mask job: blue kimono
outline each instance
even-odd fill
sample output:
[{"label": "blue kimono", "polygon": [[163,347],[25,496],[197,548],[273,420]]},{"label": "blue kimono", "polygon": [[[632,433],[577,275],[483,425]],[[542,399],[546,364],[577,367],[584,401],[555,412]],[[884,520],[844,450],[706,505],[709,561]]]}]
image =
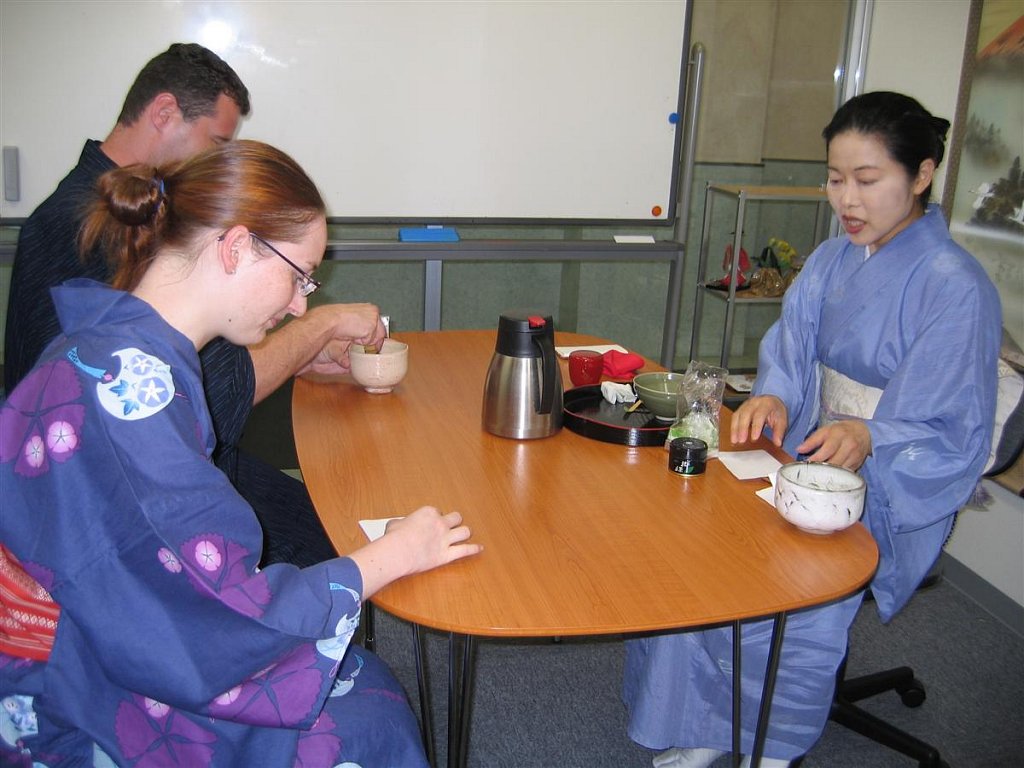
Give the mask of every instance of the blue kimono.
[{"label": "blue kimono", "polygon": [[377,657],[350,643],[359,621],[362,581],[353,561],[341,557],[302,569],[284,563],[257,569],[262,547],[261,529],[252,511],[210,459],[215,440],[204,398],[198,355],[190,343],[141,300],[90,281],[75,280],[53,291],[64,331],[4,404],[0,426],[0,480],[3,503],[0,539],[61,608],[54,645],[45,663],[0,654],[0,765],[49,766],[248,766],[425,765],[417,723],[399,685]]},{"label": "blue kimono", "polygon": [[[782,315],[761,342],[755,394],[776,394],[786,405],[790,421],[783,445],[790,454],[819,425],[822,366],[881,394],[868,421],[873,450],[859,471],[868,484],[863,521],[877,542],[881,561],[871,587],[882,621],[889,621],[903,606],[937,558],[959,508],[969,499],[987,461],[994,420],[1001,316],[997,291],[977,261],[951,240],[940,210],[934,206],[865,261],[865,248],[852,245],[845,236],[825,242],[815,252],[784,299]],[[635,741],[658,750],[673,746],[730,749],[731,642],[729,629],[658,636],[628,642],[623,695],[631,716],[628,732]],[[834,604],[792,615],[787,624],[765,751],[766,756],[789,760],[807,752],[819,737],[829,714],[836,671],[845,654],[848,630],[863,596],[857,595]],[[743,749],[750,752],[770,633],[767,622],[743,627]]]}]

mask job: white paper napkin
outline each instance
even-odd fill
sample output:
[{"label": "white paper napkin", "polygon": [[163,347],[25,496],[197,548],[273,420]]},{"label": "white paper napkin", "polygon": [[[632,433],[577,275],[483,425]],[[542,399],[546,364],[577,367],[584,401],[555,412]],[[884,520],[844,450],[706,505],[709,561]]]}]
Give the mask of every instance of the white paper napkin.
[{"label": "white paper napkin", "polygon": [[618,403],[634,403],[637,398],[633,389],[630,385],[607,381],[603,381],[600,386],[602,395],[606,401],[613,404]]},{"label": "white paper napkin", "polygon": [[769,476],[768,479],[770,483],[770,487],[759,490],[755,492],[757,496],[774,507],[775,505],[774,496],[777,473],[772,472]]},{"label": "white paper napkin", "polygon": [[567,358],[572,351],[579,350],[593,350],[603,354],[610,350],[615,350],[623,353],[627,353],[626,349],[620,345],[615,344],[609,345],[594,345],[572,346],[556,346],[555,349],[558,356],[562,358]]},{"label": "white paper napkin", "polygon": [[742,480],[771,477],[779,468],[782,464],[763,449],[749,451],[719,452],[719,458],[736,478]]},{"label": "white paper napkin", "polygon": [[391,520],[402,519],[401,517],[392,517],[388,518],[359,520],[359,524],[369,541],[373,541],[384,535],[387,525]]},{"label": "white paper napkin", "polygon": [[725,376],[725,381],[731,388],[737,392],[746,393],[752,391],[754,380],[754,376],[745,374],[733,374]]}]

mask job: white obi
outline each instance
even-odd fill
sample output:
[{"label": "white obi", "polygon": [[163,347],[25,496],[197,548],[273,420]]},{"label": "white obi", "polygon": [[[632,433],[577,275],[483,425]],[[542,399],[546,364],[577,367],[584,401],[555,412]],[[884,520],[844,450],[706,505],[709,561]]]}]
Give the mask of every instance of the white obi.
[{"label": "white obi", "polygon": [[820,397],[819,428],[840,420],[855,419],[865,420],[872,418],[884,390],[860,383],[819,362],[820,383]]}]

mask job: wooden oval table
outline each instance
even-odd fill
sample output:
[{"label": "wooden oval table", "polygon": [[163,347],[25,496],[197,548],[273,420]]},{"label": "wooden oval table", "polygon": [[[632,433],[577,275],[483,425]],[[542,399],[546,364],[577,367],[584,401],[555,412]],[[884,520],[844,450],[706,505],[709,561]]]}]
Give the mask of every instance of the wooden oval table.
[{"label": "wooden oval table", "polygon": [[[295,380],[292,420],[301,470],[320,518],[339,553],[350,551],[366,543],[358,520],[402,515],[424,504],[461,512],[484,553],[392,584],[372,597],[372,603],[414,624],[450,632],[448,763],[456,766],[464,759],[473,638],[626,634],[732,623],[737,634],[744,619],[776,619],[754,754],[761,754],[786,613],[845,597],[864,587],[875,571],[878,549],[862,524],[829,536],[813,536],[790,525],[754,493],[768,482],[737,480],[718,460],[709,460],[705,474],[686,478],[668,471],[668,453],[661,447],[630,447],[593,440],[564,429],[547,439],[515,440],[494,436],[481,429],[482,388],[496,338],[494,330],[405,333],[395,337],[409,344],[409,372],[390,395],[368,394],[347,377]],[[558,332],[557,345],[609,343],[590,336]],[[722,450],[733,450],[728,440],[731,412],[722,408]],[[788,456],[765,440],[738,449],[763,448],[785,463]],[[734,748],[738,756],[738,684],[734,688]],[[430,734],[421,669],[421,716]],[[571,387],[564,361],[560,362],[565,386]],[[648,360],[643,370],[662,369]]]}]

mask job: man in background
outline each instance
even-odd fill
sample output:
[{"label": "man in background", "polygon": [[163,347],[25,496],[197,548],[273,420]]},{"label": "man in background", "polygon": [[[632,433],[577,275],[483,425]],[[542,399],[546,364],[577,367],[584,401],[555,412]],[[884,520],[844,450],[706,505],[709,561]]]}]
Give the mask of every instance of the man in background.
[{"label": "man in background", "polygon": [[[104,141],[87,140],[78,163],[21,227],[11,279],[5,341],[4,386],[9,393],[30,370],[45,347],[61,330],[49,289],[71,278],[86,277],[109,283],[115,267],[101,253],[78,254],[78,230],[98,178],[109,169],[140,163],[155,166],[187,158],[234,137],[242,117],[250,113],[249,92],[233,69],[216,54],[197,44],[174,44],[146,64],[129,90],[116,124]],[[256,512],[265,533],[263,563],[290,562],[301,567],[336,556],[302,484],[237,448],[252,407],[293,376],[307,371],[340,372],[347,370],[347,351],[350,343],[379,344],[385,333],[376,307],[366,304],[317,306],[269,335],[264,342],[249,349],[217,338],[200,352],[207,399],[218,441],[214,460]]]}]

